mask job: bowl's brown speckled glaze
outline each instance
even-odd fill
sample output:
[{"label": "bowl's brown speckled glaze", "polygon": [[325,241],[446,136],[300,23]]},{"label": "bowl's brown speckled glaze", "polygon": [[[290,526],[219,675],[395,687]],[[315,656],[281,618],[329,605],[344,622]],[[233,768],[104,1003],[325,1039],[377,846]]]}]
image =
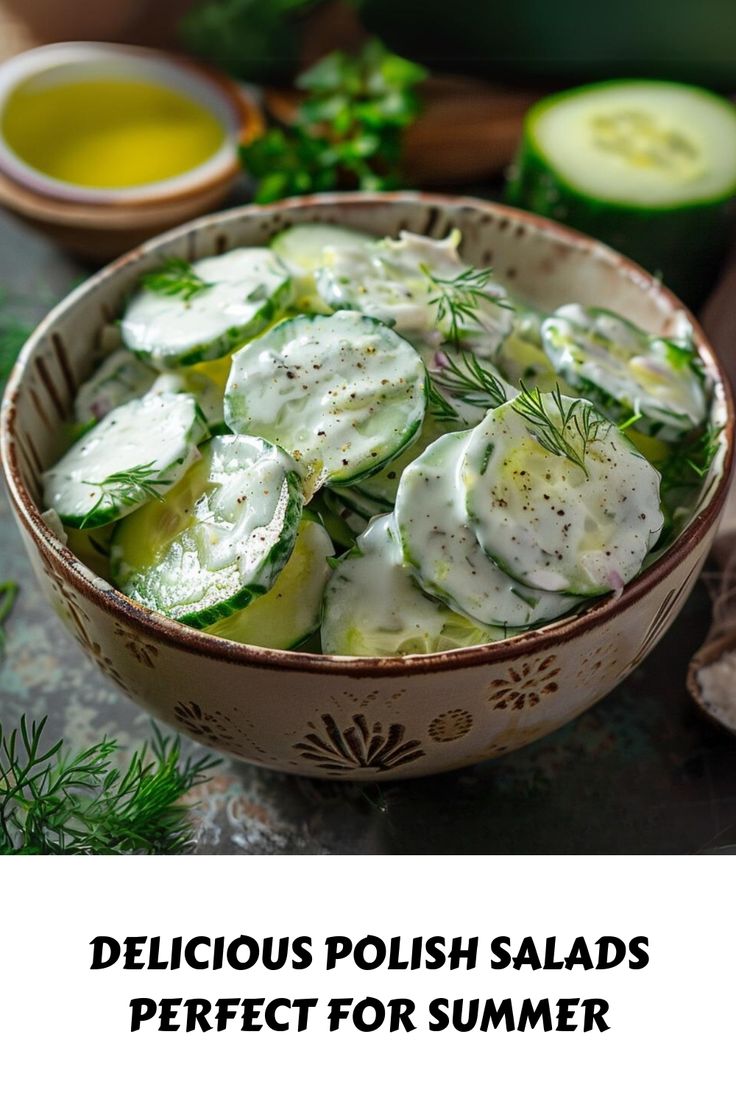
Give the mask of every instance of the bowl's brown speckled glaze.
[{"label": "bowl's brown speckled glaze", "polygon": [[380,235],[396,235],[402,228],[439,237],[455,226],[462,230],[464,258],[476,265],[489,265],[518,294],[548,309],[568,301],[605,305],[653,331],[672,333],[680,303],[644,271],[598,243],[532,215],[477,200],[405,194],[311,197],[265,207],[249,207],[207,217],[161,237],[120,259],[78,288],[52,312],[27,343],[8,386],[2,410],[2,458],[12,504],[40,585],[90,659],[146,711],[207,745],[264,766],[308,775],[353,780],[405,778],[454,769],[511,751],[560,727],[608,693],[637,666],[663,635],[686,600],[711,545],[724,501],[733,452],[733,401],[708,343],[695,323],[701,356],[715,387],[715,417],[728,428],[696,515],[669,551],[617,596],[602,600],[581,615],[503,642],[438,655],[389,659],[345,659],[248,647],[202,634],[137,606],[87,569],[42,522],[39,475],[62,451],[61,428],[78,385],[91,373],[91,355],[100,326],[118,316],[125,297],[143,273],[169,254],[194,259],[238,246],[264,244],[277,231],[300,221],[335,221]]}]

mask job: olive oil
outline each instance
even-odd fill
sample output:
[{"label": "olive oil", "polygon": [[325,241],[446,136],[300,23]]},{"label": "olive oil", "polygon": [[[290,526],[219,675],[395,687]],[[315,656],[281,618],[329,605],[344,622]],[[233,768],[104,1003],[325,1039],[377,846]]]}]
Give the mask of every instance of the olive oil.
[{"label": "olive oil", "polygon": [[36,88],[18,88],[9,99],[2,120],[3,137],[12,150],[32,168],[58,180],[84,187],[113,189],[151,184],[191,170],[214,154],[223,140],[225,130],[214,114],[183,93],[152,82],[100,79]]}]

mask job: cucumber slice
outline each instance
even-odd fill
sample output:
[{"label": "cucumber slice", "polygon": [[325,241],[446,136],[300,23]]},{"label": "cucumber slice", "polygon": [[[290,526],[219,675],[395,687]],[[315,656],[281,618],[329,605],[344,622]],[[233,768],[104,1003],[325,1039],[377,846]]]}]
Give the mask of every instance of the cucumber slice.
[{"label": "cucumber slice", "polygon": [[676,440],[705,421],[707,409],[701,365],[693,348],[687,344],[649,335],[613,312],[572,304],[562,307],[542,324],[541,332],[545,350],[559,373],[579,392],[584,394],[614,422],[632,421],[639,432],[668,441]]},{"label": "cucumber slice", "polygon": [[558,618],[569,612],[577,603],[575,599],[526,587],[508,576],[487,558],[468,522],[459,477],[460,465],[472,431],[446,434],[429,447],[403,474],[399,488],[395,513],[404,559],[424,590],[439,598],[452,608],[485,625],[524,628]]},{"label": "cucumber slice", "polygon": [[664,522],[659,499],[660,474],[636,451],[624,434],[597,412],[589,401],[536,391],[528,392],[489,413],[481,424],[471,432],[460,468],[471,524],[485,553],[505,571],[529,587],[589,597],[619,589],[637,574],[649,549],[656,543]]},{"label": "cucumber slice", "polygon": [[437,331],[447,337],[452,329],[452,316],[447,307],[448,295],[457,302],[459,295],[472,310],[457,316],[462,337],[473,341],[478,352],[490,356],[494,354],[511,325],[510,311],[485,297],[492,296],[504,301],[506,290],[487,279],[477,285],[484,294],[471,296],[458,285],[462,277],[472,271],[461,259],[458,252],[460,233],[455,231],[441,241],[402,231],[398,240],[384,240],[368,246],[354,247],[336,247],[325,251],[325,265],[316,274],[317,289],[323,300],[335,309],[354,309],[394,326],[399,333],[412,340],[426,338]]},{"label": "cucumber slice", "polygon": [[514,316],[511,330],[501,346],[497,356],[498,367],[506,380],[517,389],[523,384],[530,388],[538,387],[542,391],[550,391],[559,385],[563,393],[567,393],[567,385],[558,375],[543,346],[541,334],[541,326],[545,316],[538,312],[528,308],[519,306]]},{"label": "cucumber slice", "polygon": [[44,499],[47,506],[55,509],[67,527],[88,529],[97,528],[124,517],[151,499],[158,499],[181,479],[199,455],[197,445],[208,434],[193,397],[186,395],[159,395],[133,400],[113,410],[73,445],[57,464],[44,475]]},{"label": "cucumber slice", "polygon": [[282,322],[236,354],[225,395],[225,418],[232,431],[256,433],[280,445],[304,467],[314,488],[322,482],[350,483],[378,469],[409,444],[419,430],[426,405],[426,380],[423,362],[412,346],[387,326],[353,312],[342,311],[330,316],[302,316]]},{"label": "cucumber slice", "polygon": [[328,533],[318,522],[303,517],[300,524],[294,548],[288,561],[269,591],[253,601],[245,608],[205,630],[213,635],[246,644],[284,650],[297,648],[318,630],[320,624],[323,592],[331,573],[327,558],[334,555],[334,548]]},{"label": "cucumber slice", "polygon": [[74,417],[76,424],[85,426],[98,421],[115,408],[129,401],[144,396],[155,382],[157,375],[154,369],[144,363],[128,350],[124,348],[115,350],[104,359],[89,380],[82,384],[77,393],[74,404]]},{"label": "cucumber slice", "polygon": [[288,271],[268,248],[240,248],[221,255],[200,260],[191,265],[193,277],[205,283],[200,288],[179,294],[163,293],[144,288],[135,294],[124,314],[121,326],[123,340],[127,347],[161,369],[193,366],[202,361],[212,361],[226,356],[251,337],[259,333],[287,306],[290,299],[290,277]]},{"label": "cucumber slice", "polygon": [[432,653],[501,639],[505,634],[476,624],[423,594],[403,565],[399,542],[393,527],[391,514],[376,518],[358,540],[356,549],[341,559],[326,587],[321,635],[324,654],[362,656],[388,656]]},{"label": "cucumber slice", "polygon": [[[378,472],[362,480],[346,490],[360,493],[363,497],[362,502],[369,506],[371,517],[380,512],[391,511],[394,506],[401,476],[406,467],[425,451],[426,447],[447,432],[448,424],[438,422],[429,412],[425,418],[419,435],[413,443]],[[336,493],[341,493],[344,489],[336,487]]]},{"label": "cucumber slice", "polygon": [[202,450],[202,457],[184,480],[160,501],[153,501],[119,525],[114,534],[110,560],[114,581],[122,591],[144,605],[197,628],[212,625],[249,604],[255,598],[269,590],[291,554],[295,542],[303,504],[300,478],[292,460],[276,446],[255,437],[223,436],[213,438]]},{"label": "cucumber slice", "polygon": [[292,274],[299,276],[310,275],[324,264],[324,249],[362,249],[375,240],[370,235],[339,225],[315,222],[297,224],[282,231],[273,238],[270,244],[271,249],[283,262]]},{"label": "cucumber slice", "polygon": [[223,405],[225,388],[231,365],[231,358],[227,357],[217,361],[202,363],[193,368],[167,371],[159,373],[156,380],[150,390],[149,394],[167,394],[188,393],[194,397],[211,434],[226,432]]},{"label": "cucumber slice", "polygon": [[725,244],[725,204],[736,192],[736,108],[726,100],[700,88],[662,81],[618,80],[578,88],[543,99],[528,112],[507,195],[510,202],[567,223],[605,241],[635,259],[652,272],[661,272],[665,282],[690,302],[698,301],[712,276]]}]

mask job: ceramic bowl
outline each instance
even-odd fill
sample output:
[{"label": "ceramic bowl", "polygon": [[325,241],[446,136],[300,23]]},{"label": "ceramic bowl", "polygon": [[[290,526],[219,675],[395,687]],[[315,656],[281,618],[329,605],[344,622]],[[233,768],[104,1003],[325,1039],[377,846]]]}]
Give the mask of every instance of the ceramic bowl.
[{"label": "ceramic bowl", "polygon": [[536,216],[473,199],[408,195],[308,197],[265,207],[248,207],[203,218],[133,251],[79,287],[52,312],[27,343],[8,386],[2,409],[2,457],[13,507],[40,586],[93,662],[143,709],[208,746],[264,766],[311,776],[357,780],[412,777],[453,769],[507,753],[549,733],[587,709],[619,684],[660,640],[686,600],[711,545],[724,502],[733,450],[733,404],[712,350],[693,319],[700,354],[715,391],[715,418],[728,426],[694,518],[667,553],[616,596],[602,599],[582,614],[506,641],[433,656],[379,659],[344,659],[250,647],[205,635],[142,608],[90,572],[43,522],[39,505],[39,476],[62,452],[61,429],[77,387],[91,371],[91,352],[101,323],[117,317],[125,297],[142,274],[169,254],[194,259],[238,246],[262,244],[283,227],[312,220],[334,221],[383,236],[405,229],[441,237],[453,226],[462,230],[464,257],[475,265],[489,266],[518,293],[548,309],[570,300],[606,305],[654,332],[672,333],[682,305],[652,277],[605,246]]},{"label": "ceramic bowl", "polygon": [[[221,205],[240,170],[238,144],[251,141],[263,131],[262,112],[249,93],[233,81],[188,58],[145,48],[98,43],[59,43],[27,51],[0,65],[0,202],[74,252],[95,259],[107,259],[153,235]],[[223,141],[212,156],[188,172],[145,185],[113,189],[81,187],[48,176],[23,161],[3,138],[1,124],[6,102],[17,88],[34,89],[100,77],[147,80],[180,91],[207,108],[223,126]]]}]

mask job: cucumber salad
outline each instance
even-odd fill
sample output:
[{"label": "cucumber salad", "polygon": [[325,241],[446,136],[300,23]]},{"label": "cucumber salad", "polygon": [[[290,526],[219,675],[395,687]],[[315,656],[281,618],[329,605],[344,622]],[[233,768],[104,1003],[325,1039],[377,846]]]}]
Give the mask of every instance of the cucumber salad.
[{"label": "cucumber salad", "polygon": [[491,642],[574,615],[600,596],[618,592],[671,542],[693,511],[720,435],[710,418],[711,393],[686,324],[674,338],[651,335],[607,309],[570,302],[545,315],[498,283],[491,270],[474,268],[461,259],[458,231],[439,241],[403,231],[396,240],[378,240],[344,227],[309,223],[285,229],[266,247],[240,248],[190,264],[175,257],[145,275],[123,309],[116,347],[109,348],[76,396],[72,446],[44,476],[45,506],[79,558],[136,602],[184,624],[244,644],[346,656],[386,656],[430,653]]}]

